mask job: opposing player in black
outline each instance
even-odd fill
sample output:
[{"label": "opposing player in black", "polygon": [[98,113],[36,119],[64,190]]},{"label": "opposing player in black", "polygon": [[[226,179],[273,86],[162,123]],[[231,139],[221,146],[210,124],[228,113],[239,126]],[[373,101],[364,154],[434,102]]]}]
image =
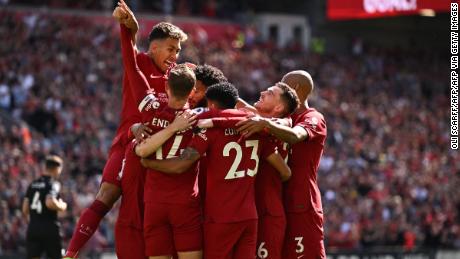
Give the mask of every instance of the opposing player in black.
[{"label": "opposing player in black", "polygon": [[56,181],[62,171],[63,162],[61,158],[57,156],[47,156],[45,160],[45,170],[40,177],[32,182],[28,188],[22,206],[22,211],[26,217],[30,216],[30,220],[27,231],[27,258],[41,258],[42,254],[46,253],[47,258],[62,258],[62,248],[60,232],[60,225],[57,216],[58,211],[65,211],[68,205],[59,197],[60,187],[60,183]]}]

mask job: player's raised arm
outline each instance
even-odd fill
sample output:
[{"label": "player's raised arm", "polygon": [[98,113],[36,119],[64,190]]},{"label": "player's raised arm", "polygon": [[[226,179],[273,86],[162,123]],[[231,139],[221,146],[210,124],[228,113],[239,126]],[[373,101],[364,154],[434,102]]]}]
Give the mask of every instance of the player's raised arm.
[{"label": "player's raised arm", "polygon": [[[127,4],[122,5],[121,6],[119,2],[119,7],[116,8],[114,12],[114,18],[120,22],[120,33],[121,41],[122,57],[124,69],[129,81],[130,91],[136,103],[141,103],[145,96],[147,90],[150,88],[147,80],[142,72],[139,68],[136,59],[136,51],[133,44],[134,44],[131,39],[131,32],[129,26],[129,21],[134,19],[132,13],[126,5]],[[118,18],[121,16],[123,18]]]},{"label": "player's raised arm", "polygon": [[164,173],[171,174],[179,174],[184,172],[188,169],[201,157],[198,151],[193,148],[189,147],[184,150],[184,151],[179,157],[162,160],[141,159],[141,162],[144,167],[160,171]]},{"label": "player's raised arm", "polygon": [[118,2],[118,7],[114,9],[113,16],[116,19],[122,24],[124,24],[130,30],[131,34],[131,39],[134,46],[135,46],[137,33],[139,29],[139,25],[137,19],[136,19],[134,14],[123,0],[122,0]]},{"label": "player's raised arm", "polygon": [[276,169],[279,173],[280,177],[283,182],[289,180],[292,174],[290,169],[284,160],[279,153],[276,152],[266,157],[266,161]]},{"label": "player's raised arm", "polygon": [[196,115],[190,111],[186,111],[176,116],[175,120],[169,125],[167,127],[143,140],[143,141],[137,144],[135,148],[135,153],[142,158],[146,158],[152,154],[177,132],[184,130],[190,127],[194,124],[196,119]]}]

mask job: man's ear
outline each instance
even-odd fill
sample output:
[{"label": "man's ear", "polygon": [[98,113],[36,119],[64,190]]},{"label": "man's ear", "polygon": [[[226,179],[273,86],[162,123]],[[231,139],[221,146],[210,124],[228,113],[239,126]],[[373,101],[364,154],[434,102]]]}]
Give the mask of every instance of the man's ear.
[{"label": "man's ear", "polygon": [[274,108],[274,112],[279,115],[282,115],[284,111],[284,109],[285,109],[283,104],[281,103],[277,104]]},{"label": "man's ear", "polygon": [[155,52],[158,47],[158,42],[156,40],[152,40],[154,41],[151,41],[149,47],[149,51],[154,52]]}]

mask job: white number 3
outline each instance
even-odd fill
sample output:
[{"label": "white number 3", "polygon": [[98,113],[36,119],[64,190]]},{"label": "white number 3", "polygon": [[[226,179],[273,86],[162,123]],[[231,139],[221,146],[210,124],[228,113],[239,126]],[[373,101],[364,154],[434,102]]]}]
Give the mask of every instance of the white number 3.
[{"label": "white number 3", "polygon": [[264,249],[265,242],[261,242],[260,247],[259,245],[257,253],[258,257],[259,258],[264,259],[268,257],[268,251],[265,247]]},{"label": "white number 3", "polygon": [[295,241],[297,241],[296,252],[297,253],[303,253],[304,251],[304,247],[302,243],[303,237],[295,237]]}]

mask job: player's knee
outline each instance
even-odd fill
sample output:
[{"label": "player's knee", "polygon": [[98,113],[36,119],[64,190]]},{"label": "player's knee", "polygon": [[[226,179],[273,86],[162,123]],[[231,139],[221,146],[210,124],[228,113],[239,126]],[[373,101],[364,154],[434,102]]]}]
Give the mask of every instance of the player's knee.
[{"label": "player's knee", "polygon": [[121,195],[121,190],[117,185],[107,183],[103,182],[99,191],[96,196],[96,199],[102,202],[109,207],[112,207],[114,203],[118,200]]}]

